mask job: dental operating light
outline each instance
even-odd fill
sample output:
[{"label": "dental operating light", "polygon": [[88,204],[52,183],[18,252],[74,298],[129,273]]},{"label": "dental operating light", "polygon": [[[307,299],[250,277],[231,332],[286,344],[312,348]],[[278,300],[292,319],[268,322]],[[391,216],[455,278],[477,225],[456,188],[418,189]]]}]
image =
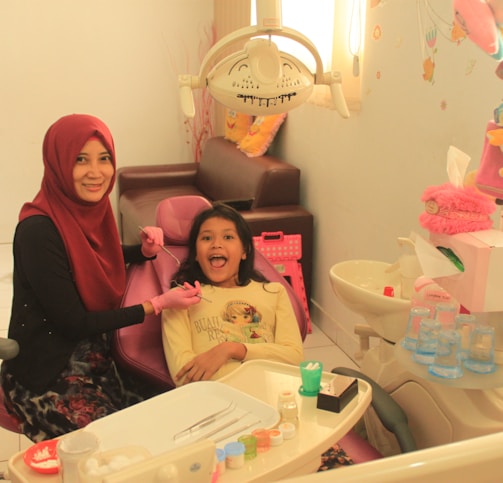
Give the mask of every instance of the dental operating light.
[{"label": "dental operating light", "polygon": [[[179,75],[179,84],[181,104],[185,116],[192,118],[195,114],[193,89],[206,87],[213,98],[230,109],[250,115],[270,115],[286,112],[304,103],[311,95],[314,85],[329,85],[335,108],[343,118],[349,118],[349,111],[342,90],[342,81],[340,71],[324,72],[321,58],[314,44],[306,37],[298,31],[281,26],[280,0],[257,0],[257,25],[242,28],[222,38],[210,49],[204,58],[198,76],[187,74]],[[289,38],[305,47],[317,62],[314,74],[299,60],[292,55],[280,51],[272,40],[272,36]],[[232,53],[217,63],[216,60],[222,52],[234,44],[247,40],[242,50]]]}]

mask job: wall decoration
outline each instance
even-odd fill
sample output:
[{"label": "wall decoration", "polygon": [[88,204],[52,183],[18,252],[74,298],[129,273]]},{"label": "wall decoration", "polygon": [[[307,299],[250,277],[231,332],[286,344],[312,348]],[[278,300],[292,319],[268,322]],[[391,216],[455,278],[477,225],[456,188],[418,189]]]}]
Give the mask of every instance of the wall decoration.
[{"label": "wall decoration", "polygon": [[453,8],[456,22],[466,34],[469,39],[488,54],[499,61],[503,60],[503,44],[500,31],[497,24],[495,12],[496,4],[490,7],[489,2],[481,0],[453,0]]},{"label": "wall decoration", "polygon": [[375,25],[372,31],[372,39],[376,41],[380,40],[382,36],[382,29],[380,25]]},{"label": "wall decoration", "polygon": [[495,71],[496,76],[503,79],[503,35],[503,0],[453,0],[453,5],[455,17],[455,23],[465,34],[469,39],[494,59],[500,62]]},{"label": "wall decoration", "polygon": [[423,72],[422,76],[424,80],[433,84],[435,80],[435,57],[438,47],[437,43],[439,36],[450,42],[458,44],[466,38],[466,34],[457,22],[453,19],[446,19],[440,15],[432,6],[430,0],[417,0],[417,12],[419,39],[421,48]]},{"label": "wall decoration", "polygon": [[[185,118],[183,122],[186,135],[186,139],[185,143],[191,146],[194,162],[198,163],[202,155],[202,150],[207,139],[214,135],[213,100],[207,89],[200,89],[194,96],[194,102],[196,115],[192,118]],[[198,60],[197,64],[200,65],[208,50],[213,46],[216,41],[216,31],[212,24],[204,28],[198,29],[201,35],[198,52]],[[172,55],[171,58],[172,70],[177,77],[181,72],[190,72],[190,57],[186,54],[185,62],[186,66],[182,68],[176,65]]]}]

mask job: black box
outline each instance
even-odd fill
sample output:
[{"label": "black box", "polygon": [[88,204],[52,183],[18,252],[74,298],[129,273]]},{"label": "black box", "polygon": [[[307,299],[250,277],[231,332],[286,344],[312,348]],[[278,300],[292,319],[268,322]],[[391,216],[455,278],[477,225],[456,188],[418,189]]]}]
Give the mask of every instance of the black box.
[{"label": "black box", "polygon": [[318,393],[317,404],[317,408],[338,413],[358,394],[358,382],[356,378],[342,375],[337,375]]}]

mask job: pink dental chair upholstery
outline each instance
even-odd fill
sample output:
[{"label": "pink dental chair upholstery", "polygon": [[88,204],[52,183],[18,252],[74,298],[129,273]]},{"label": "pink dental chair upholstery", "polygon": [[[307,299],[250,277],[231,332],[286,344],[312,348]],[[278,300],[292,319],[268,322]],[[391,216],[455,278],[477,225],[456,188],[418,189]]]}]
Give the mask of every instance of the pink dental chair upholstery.
[{"label": "pink dental chair upholstery", "polygon": [[[210,202],[201,196],[188,195],[164,199],[158,205],[156,211],[156,225],[164,229],[165,245],[171,254],[161,251],[154,260],[137,265],[131,265],[128,270],[127,286],[121,305],[126,306],[140,303],[171,288],[171,281],[178,268],[178,260],[182,261],[186,257],[188,237],[193,219],[198,213],[211,206]],[[146,316],[144,323],[120,329],[115,332],[112,346],[117,364],[134,375],[144,378],[161,390],[169,390],[175,387],[167,368],[162,344],[161,325],[161,315]],[[287,289],[295,311],[303,341],[307,332],[307,321],[303,307],[292,288],[273,266],[260,252],[255,251],[255,267],[270,280],[282,283]]]}]

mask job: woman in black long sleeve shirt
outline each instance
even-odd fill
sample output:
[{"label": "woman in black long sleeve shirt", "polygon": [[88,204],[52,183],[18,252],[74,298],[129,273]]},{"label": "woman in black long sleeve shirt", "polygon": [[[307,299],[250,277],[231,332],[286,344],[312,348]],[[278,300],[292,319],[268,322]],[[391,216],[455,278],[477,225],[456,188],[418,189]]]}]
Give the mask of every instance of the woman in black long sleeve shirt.
[{"label": "woman in black long sleeve shirt", "polygon": [[52,438],[85,426],[90,422],[141,400],[138,387],[127,388],[110,354],[109,333],[115,329],[143,322],[145,315],[157,313],[165,307],[184,307],[199,302],[198,289],[173,290],[137,305],[121,309],[120,304],[125,287],[125,263],[143,262],[156,255],[162,244],[162,233],[159,228],[148,227],[142,235],[142,246],[121,247],[115,221],[109,199],[115,179],[115,154],[112,136],[104,123],[93,116],[74,114],[60,119],[49,128],[43,142],[44,174],[40,191],[33,201],[23,206],[14,239],[13,301],[8,335],[19,343],[20,351],[17,357],[2,364],[1,381],[7,410],[19,419],[22,431],[34,441]]}]

